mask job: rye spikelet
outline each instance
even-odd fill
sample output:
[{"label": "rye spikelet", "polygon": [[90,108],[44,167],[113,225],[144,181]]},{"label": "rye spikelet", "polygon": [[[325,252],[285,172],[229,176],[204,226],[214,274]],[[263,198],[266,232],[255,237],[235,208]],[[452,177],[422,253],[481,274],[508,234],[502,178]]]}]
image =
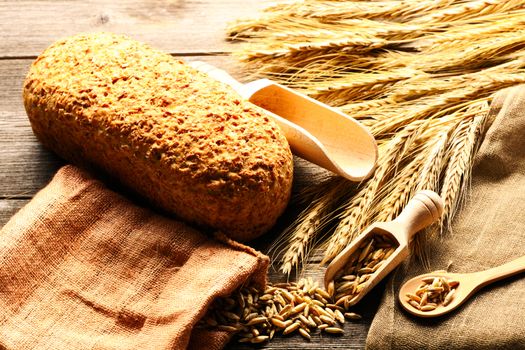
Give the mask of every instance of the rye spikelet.
[{"label": "rye spikelet", "polygon": [[336,21],[355,18],[380,19],[399,20],[397,21],[407,20],[416,17],[422,13],[442,8],[453,3],[454,0],[426,0],[417,2],[409,1],[402,1],[398,2],[394,1],[369,2],[355,1],[308,1],[303,4],[297,3],[288,7],[287,10],[292,11],[298,16],[302,17],[321,18],[326,21]]},{"label": "rye spikelet", "polygon": [[392,99],[384,98],[382,99],[376,99],[363,101],[359,101],[345,104],[339,107],[342,112],[346,113],[354,118],[358,119],[362,119],[370,116],[370,111],[378,111],[391,106],[395,101]]},{"label": "rye spikelet", "polygon": [[399,214],[401,210],[406,204],[411,197],[417,184],[419,171],[426,157],[426,153],[423,152],[419,154],[406,165],[395,175],[394,179],[385,186],[378,195],[377,204],[374,205],[373,221],[379,221],[383,222],[392,220]]},{"label": "rye spikelet", "polygon": [[[506,58],[506,54],[520,50],[525,46],[525,30],[521,30],[507,33],[500,33],[487,37],[480,36],[476,39],[470,39],[467,46],[464,40],[445,43],[429,48],[424,55],[419,56],[419,59],[410,64],[411,67],[429,72],[457,71],[461,72],[464,66],[468,66],[470,69],[486,67],[489,64],[504,62]],[[446,55],[442,54],[446,51]],[[439,59],[439,61],[434,60]]]},{"label": "rye spikelet", "polygon": [[[282,4],[267,8],[264,14],[260,18],[238,20],[230,25],[228,29],[228,35],[230,39],[241,39],[261,37],[271,33],[284,31],[283,29],[317,27],[326,28],[333,32],[333,25],[339,25],[343,24],[350,25],[359,21],[367,20],[368,26],[371,27],[384,21],[390,24],[379,33],[388,33],[394,28],[398,28],[408,22],[432,11],[445,9],[457,0],[424,0],[422,1],[382,1],[378,2],[346,1],[300,1],[288,4]],[[413,24],[412,32],[416,31]]]},{"label": "rye spikelet", "polygon": [[475,72],[450,76],[451,75],[428,74],[421,72],[411,78],[399,82],[395,87],[391,87],[388,96],[398,102],[414,100],[434,95],[448,93],[454,90],[466,90],[474,88],[472,93],[479,97],[484,97],[493,92],[495,86],[501,88],[521,83],[525,74],[525,60],[521,59],[515,59],[506,63],[480,70]]}]

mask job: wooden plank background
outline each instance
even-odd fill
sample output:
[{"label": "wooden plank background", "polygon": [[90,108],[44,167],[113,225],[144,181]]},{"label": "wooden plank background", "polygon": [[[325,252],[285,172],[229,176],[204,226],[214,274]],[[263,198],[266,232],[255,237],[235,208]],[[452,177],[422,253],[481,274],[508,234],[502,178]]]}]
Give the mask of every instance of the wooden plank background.
[{"label": "wooden plank background", "polygon": [[[21,94],[23,80],[33,59],[44,49],[57,39],[80,32],[109,31],[125,34],[187,60],[203,60],[229,71],[242,81],[242,71],[238,63],[227,55],[236,45],[224,40],[224,29],[228,21],[248,16],[255,16],[258,10],[267,5],[269,1],[247,0],[137,0],[115,1],[98,0],[92,1],[13,1],[0,1],[0,226],[6,223],[10,216],[30,200],[35,193],[45,185],[64,162],[40,145],[32,133],[23,105]],[[362,321],[345,323],[345,335],[338,337],[315,334],[309,343],[297,335],[276,338],[270,343],[256,348],[273,349],[294,349],[300,347],[307,349],[360,349],[364,347],[367,332],[380,298],[382,287],[381,285],[355,309],[364,316]],[[307,185],[312,178],[311,174],[324,171],[303,160],[295,159],[295,190]],[[275,230],[253,244],[264,252],[279,233],[297,214],[297,208],[291,206],[280,221]],[[315,253],[308,263],[305,274],[319,280],[324,270],[318,266],[320,255]],[[272,269],[269,280],[281,281],[286,278]],[[249,345],[229,344],[227,349],[249,349],[254,347]]]},{"label": "wooden plank background", "polygon": [[64,0],[60,1],[19,1],[14,0],[0,2],[0,57],[33,57],[58,38],[82,32],[105,31],[126,34],[173,54],[184,55],[216,54],[231,51],[231,45],[224,41],[224,29],[227,22],[240,18],[254,15],[270,2],[266,0],[140,0],[129,0],[109,1],[105,0],[75,1]]}]

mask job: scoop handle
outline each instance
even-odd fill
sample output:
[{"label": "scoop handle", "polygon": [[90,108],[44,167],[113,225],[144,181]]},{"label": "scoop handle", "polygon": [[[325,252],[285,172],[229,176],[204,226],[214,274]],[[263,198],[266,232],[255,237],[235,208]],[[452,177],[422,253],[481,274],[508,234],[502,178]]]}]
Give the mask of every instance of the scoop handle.
[{"label": "scoop handle", "polygon": [[411,199],[397,218],[392,222],[402,227],[405,234],[404,238],[408,244],[414,234],[438,220],[441,216],[443,212],[443,202],[440,196],[435,192],[428,190],[424,190],[416,193],[416,195]]},{"label": "scoop handle", "polygon": [[230,86],[235,90],[242,96],[244,95],[244,84],[239,82],[228,73],[225,71],[207,63],[200,61],[194,61],[188,63],[191,67],[206,74],[215,79]]}]

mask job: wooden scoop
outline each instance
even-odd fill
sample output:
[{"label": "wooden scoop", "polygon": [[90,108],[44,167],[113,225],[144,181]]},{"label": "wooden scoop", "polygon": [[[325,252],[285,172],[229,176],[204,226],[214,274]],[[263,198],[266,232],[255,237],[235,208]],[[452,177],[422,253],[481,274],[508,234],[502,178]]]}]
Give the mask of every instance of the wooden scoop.
[{"label": "wooden scoop", "polygon": [[[405,310],[414,315],[421,317],[434,317],[443,315],[457,308],[481,288],[489,284],[525,271],[525,255],[519,258],[497,267],[482,271],[471,273],[449,273],[441,271],[420,275],[413,278],[406,282],[401,288],[399,292],[399,299],[401,304]],[[413,293],[422,284],[422,279],[427,277],[442,277],[448,280],[454,280],[459,282],[453,298],[448,305],[444,306],[443,304],[438,305],[436,309],[429,311],[422,311],[415,308],[408,303],[406,296],[407,293]]]},{"label": "wooden scoop", "polygon": [[439,195],[432,191],[424,190],[418,192],[408,203],[401,213],[395,220],[388,222],[381,222],[375,223],[370,226],[362,233],[332,261],[326,269],[324,278],[325,286],[328,290],[328,284],[333,281],[338,272],[344,268],[348,260],[360,245],[364,241],[369,239],[377,235],[385,236],[397,246],[394,252],[384,261],[379,269],[374,272],[361,292],[348,303],[345,306],[351,306],[357,303],[387,275],[405,259],[409,254],[409,243],[415,233],[435,222],[441,217],[443,210],[443,202]]},{"label": "wooden scoop", "polygon": [[196,61],[188,63],[194,68],[207,74],[211,77],[232,87],[245,99],[266,110],[282,129],[294,153],[307,160],[353,181],[362,181],[371,175],[374,169],[377,158],[377,145],[372,135],[354,119],[322,103],[269,80],[263,79],[244,84],[237,81],[226,72],[204,62]]}]

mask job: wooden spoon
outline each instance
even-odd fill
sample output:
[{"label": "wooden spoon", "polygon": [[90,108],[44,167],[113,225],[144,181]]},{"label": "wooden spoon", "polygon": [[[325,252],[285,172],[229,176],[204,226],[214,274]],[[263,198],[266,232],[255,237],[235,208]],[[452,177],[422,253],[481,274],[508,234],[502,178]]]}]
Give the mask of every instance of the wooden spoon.
[{"label": "wooden spoon", "polygon": [[211,77],[232,87],[245,99],[266,110],[282,129],[294,153],[305,159],[352,181],[361,181],[370,176],[373,172],[377,158],[377,146],[374,138],[366,129],[354,119],[327,105],[267,79],[261,79],[245,84],[240,83],[226,72],[204,62],[195,61],[188,64],[194,68],[207,74]]},{"label": "wooden spoon", "polygon": [[[500,280],[525,271],[525,255],[519,258],[497,267],[482,271],[471,273],[449,273],[442,271],[438,271],[417,276],[406,282],[401,288],[399,292],[399,299],[401,304],[405,310],[414,315],[421,317],[436,317],[447,313],[457,308],[481,288],[487,285]],[[448,280],[455,280],[459,282],[452,300],[449,304],[445,306],[441,304],[435,309],[431,311],[422,311],[415,308],[408,303],[406,296],[407,293],[413,293],[420,285],[424,277],[442,277]]]},{"label": "wooden spoon", "polygon": [[370,226],[362,233],[332,261],[326,269],[324,278],[325,286],[328,290],[328,285],[334,278],[338,272],[344,268],[348,260],[364,240],[369,239],[376,235],[380,235],[385,236],[397,246],[396,250],[390,256],[371,277],[366,285],[360,293],[345,305],[350,306],[355,304],[361,300],[366,294],[406,258],[409,254],[409,244],[415,233],[435,222],[441,217],[443,210],[443,203],[438,193],[426,190],[418,192],[408,203],[401,213],[395,220],[388,222],[381,222],[375,223]]}]

